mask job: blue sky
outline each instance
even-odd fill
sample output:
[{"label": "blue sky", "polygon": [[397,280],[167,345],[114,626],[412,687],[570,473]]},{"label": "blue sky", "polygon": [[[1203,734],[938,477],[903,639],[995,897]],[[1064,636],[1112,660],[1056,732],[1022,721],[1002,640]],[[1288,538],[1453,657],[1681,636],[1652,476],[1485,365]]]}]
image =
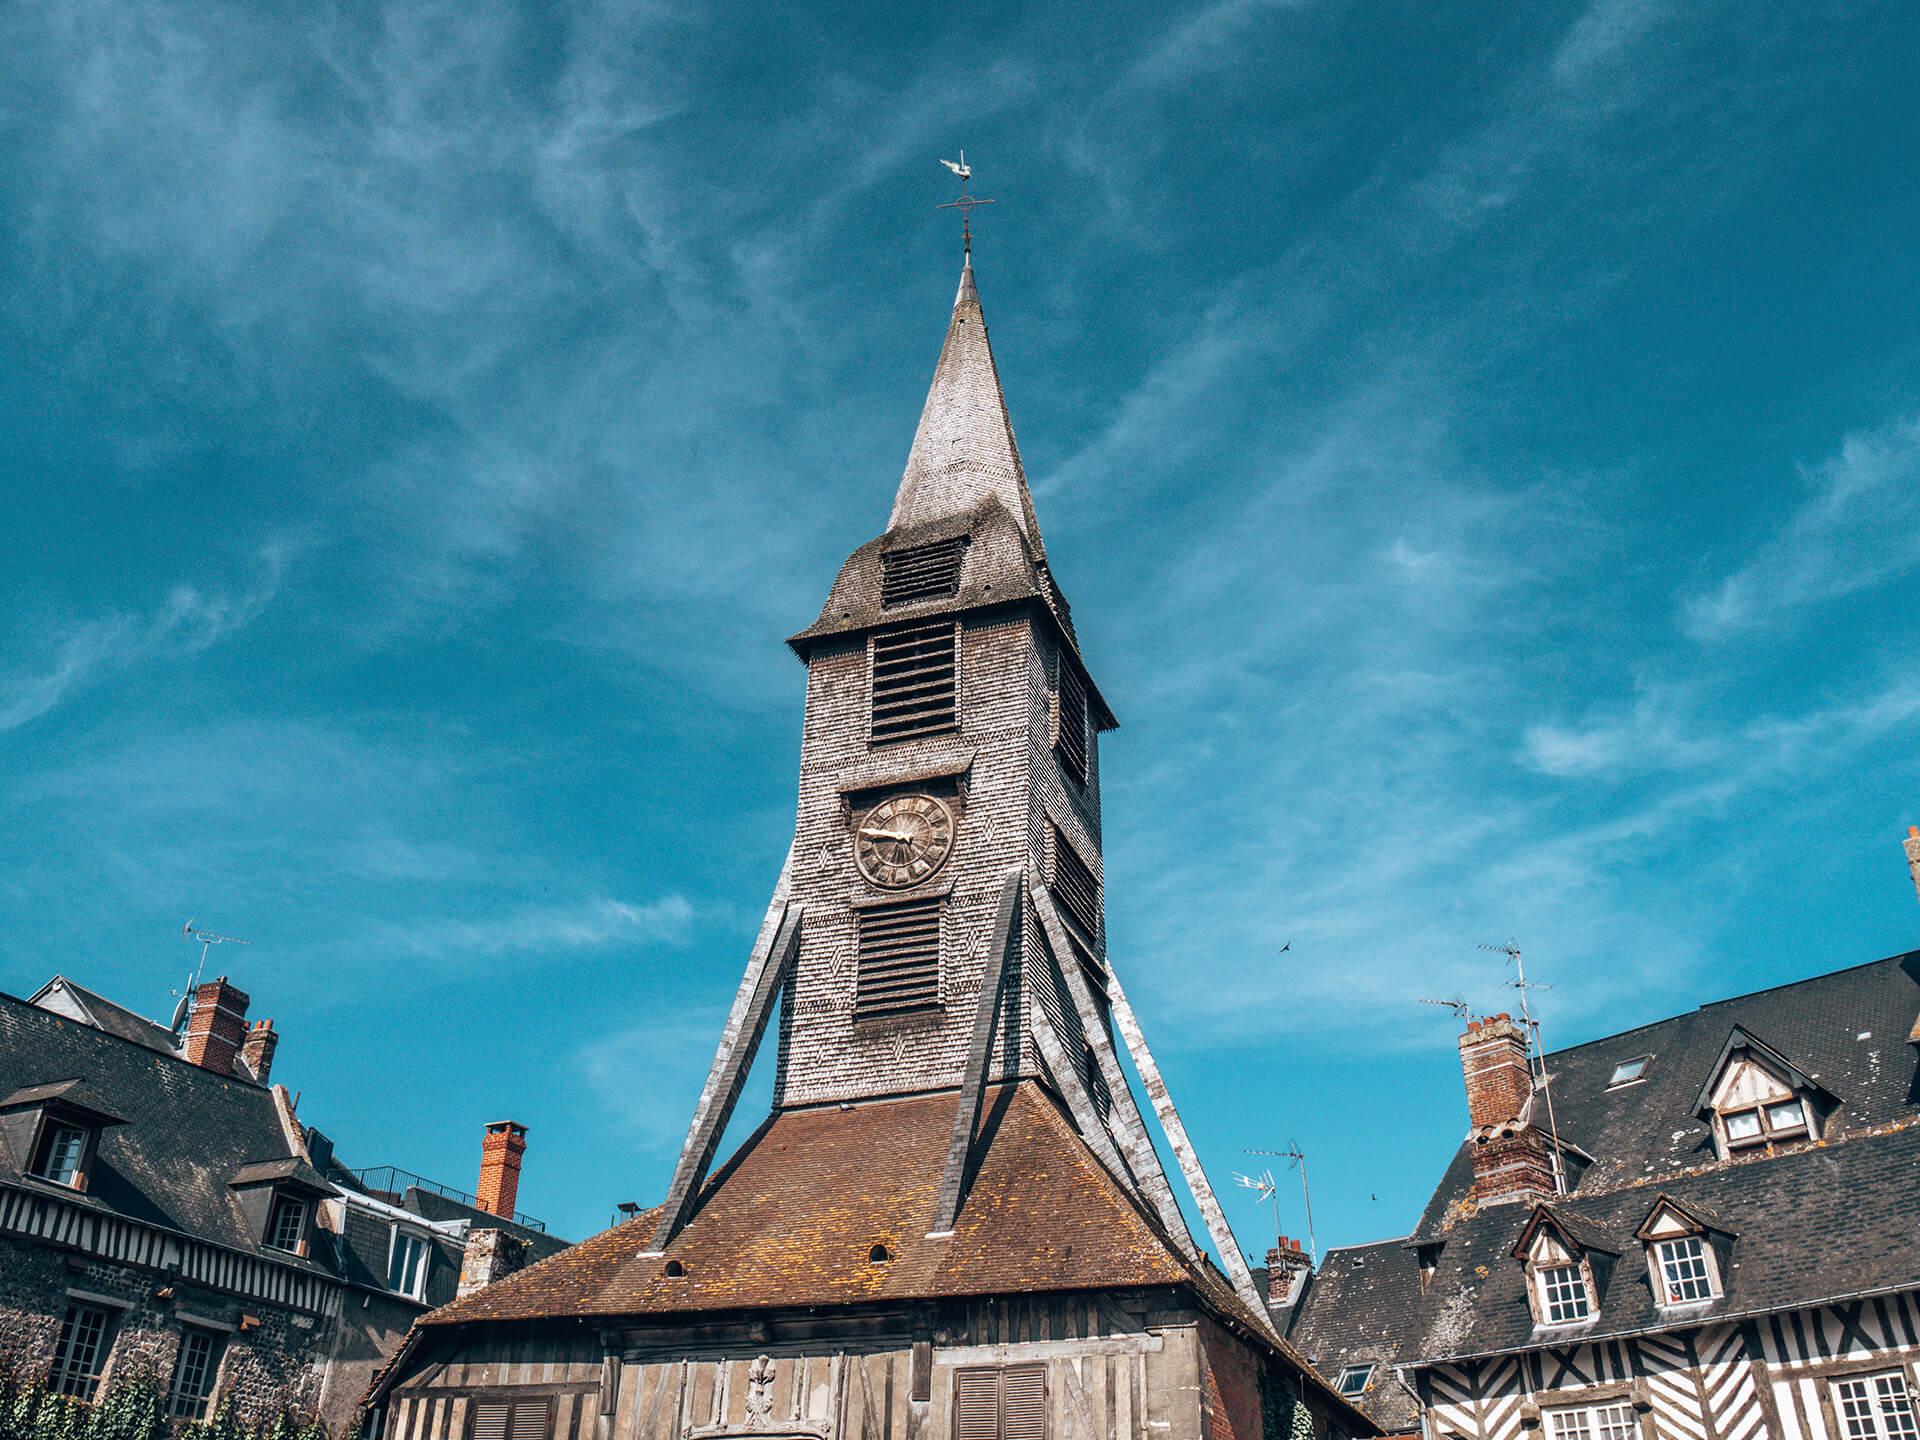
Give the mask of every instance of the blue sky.
[{"label": "blue sky", "polygon": [[[1494,940],[1524,945],[1553,1046],[1920,944],[1920,917],[1897,843],[1920,814],[1920,268],[1915,267],[1920,10],[1895,4],[1761,7],[1631,0],[1483,7],[1369,3],[743,8],[687,5],[34,0],[0,15],[0,529],[1,988],[25,994],[57,970],[160,1017],[194,959],[183,919],[255,942],[218,957],[285,1034],[276,1070],[346,1157],[472,1185],[481,1123],[510,1115],[532,1127],[521,1206],[575,1237],[660,1192],[791,827],[803,674],[779,641],[811,621],[844,554],[883,528],[945,323],[959,264],[943,156],[964,148],[979,172],[979,283],[1044,530],[1096,675],[1124,721],[1103,750],[1111,945],[1216,1182],[1294,1137],[1310,1154],[1321,1243],[1403,1234],[1465,1126],[1450,1018],[1420,996],[1509,1008]],[[1247,1249],[1264,1249],[1270,1218],[1237,1189],[1226,1198]]]}]

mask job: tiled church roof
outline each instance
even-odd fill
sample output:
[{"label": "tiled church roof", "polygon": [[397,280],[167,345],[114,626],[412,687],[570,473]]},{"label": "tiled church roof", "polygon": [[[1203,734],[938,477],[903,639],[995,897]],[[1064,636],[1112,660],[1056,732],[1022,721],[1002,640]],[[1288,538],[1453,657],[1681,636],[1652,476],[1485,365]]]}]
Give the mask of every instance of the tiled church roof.
[{"label": "tiled church roof", "polygon": [[[646,1213],[425,1317],[427,1323],[841,1304],[864,1301],[1173,1285],[1188,1285],[1216,1310],[1252,1325],[1224,1278],[1187,1264],[1090,1154],[1050,1096],[1033,1082],[991,1091],[976,1144],[977,1168],[952,1235],[930,1239],[956,1099],[950,1094],[778,1113],[707,1186],[693,1217],[663,1255],[646,1255],[657,1212]],[[868,1258],[876,1244],[893,1257],[881,1265]],[[664,1274],[669,1261],[685,1268],[679,1279]]]}]

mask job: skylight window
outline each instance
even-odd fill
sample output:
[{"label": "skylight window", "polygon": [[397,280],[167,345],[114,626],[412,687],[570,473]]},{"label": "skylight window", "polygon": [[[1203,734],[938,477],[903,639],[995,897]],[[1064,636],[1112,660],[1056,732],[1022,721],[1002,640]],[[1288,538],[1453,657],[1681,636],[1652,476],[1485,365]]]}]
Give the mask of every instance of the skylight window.
[{"label": "skylight window", "polygon": [[1366,1390],[1376,1367],[1373,1363],[1347,1366],[1340,1371],[1337,1380],[1337,1389],[1342,1396],[1350,1399],[1357,1398]]},{"label": "skylight window", "polygon": [[1608,1088],[1626,1085],[1642,1079],[1651,1060],[1651,1055],[1643,1055],[1620,1063],[1615,1066],[1608,1082]]}]

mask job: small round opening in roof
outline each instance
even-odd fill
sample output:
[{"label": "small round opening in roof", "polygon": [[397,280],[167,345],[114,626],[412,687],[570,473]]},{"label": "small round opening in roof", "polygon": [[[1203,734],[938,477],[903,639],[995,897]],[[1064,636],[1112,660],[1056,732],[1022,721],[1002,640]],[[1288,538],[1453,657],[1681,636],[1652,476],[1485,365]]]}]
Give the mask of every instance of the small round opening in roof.
[{"label": "small round opening in roof", "polygon": [[677,1260],[669,1260],[663,1268],[663,1275],[669,1278],[676,1278],[683,1277],[686,1273],[684,1264]]},{"label": "small round opening in roof", "polygon": [[882,1244],[875,1244],[869,1251],[868,1259],[871,1264],[879,1265],[888,1263],[892,1257],[886,1246]]}]

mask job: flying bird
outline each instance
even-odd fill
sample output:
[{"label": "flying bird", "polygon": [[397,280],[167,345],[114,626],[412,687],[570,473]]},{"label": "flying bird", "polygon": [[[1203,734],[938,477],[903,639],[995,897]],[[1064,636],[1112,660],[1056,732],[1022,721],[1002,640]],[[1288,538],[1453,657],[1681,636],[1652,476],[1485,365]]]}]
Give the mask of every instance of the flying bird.
[{"label": "flying bird", "polygon": [[943,158],[939,161],[963,181],[971,178],[971,169],[964,161],[964,152],[962,150],[960,162],[948,161]]},{"label": "flying bird", "polygon": [[1285,954],[1291,949],[1291,942],[1290,940],[1283,945],[1278,953]]}]

